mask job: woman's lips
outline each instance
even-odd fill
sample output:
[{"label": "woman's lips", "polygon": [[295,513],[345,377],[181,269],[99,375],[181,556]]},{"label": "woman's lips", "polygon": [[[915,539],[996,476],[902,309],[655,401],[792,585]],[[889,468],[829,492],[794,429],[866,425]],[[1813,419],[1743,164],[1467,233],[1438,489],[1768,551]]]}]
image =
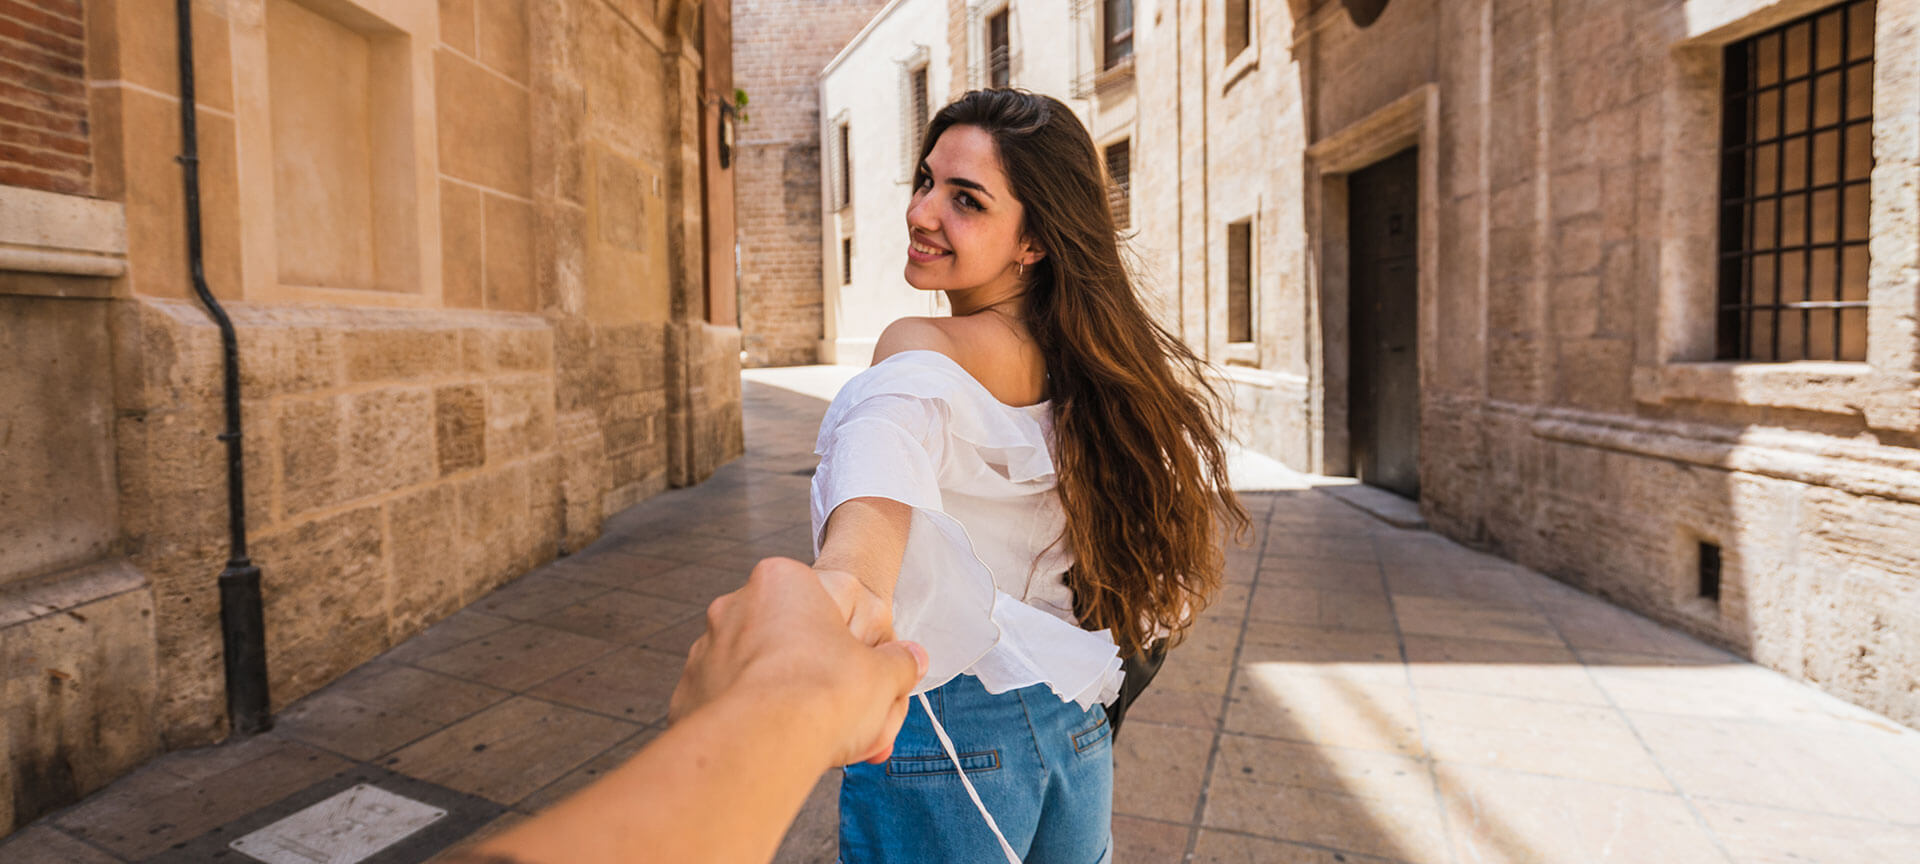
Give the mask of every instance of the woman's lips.
[{"label": "woman's lips", "polygon": [[909,259],[918,263],[926,263],[938,260],[951,255],[951,252],[916,240],[910,240],[909,249]]}]

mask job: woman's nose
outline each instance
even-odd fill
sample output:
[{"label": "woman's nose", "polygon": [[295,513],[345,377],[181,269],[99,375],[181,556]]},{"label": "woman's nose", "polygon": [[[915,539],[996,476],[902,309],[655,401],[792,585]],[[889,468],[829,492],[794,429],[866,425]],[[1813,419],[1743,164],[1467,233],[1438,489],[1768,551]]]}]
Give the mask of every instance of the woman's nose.
[{"label": "woman's nose", "polygon": [[932,201],[932,196],[923,195],[911,202],[906,216],[909,226],[931,232],[935,231],[938,226],[936,207]]}]

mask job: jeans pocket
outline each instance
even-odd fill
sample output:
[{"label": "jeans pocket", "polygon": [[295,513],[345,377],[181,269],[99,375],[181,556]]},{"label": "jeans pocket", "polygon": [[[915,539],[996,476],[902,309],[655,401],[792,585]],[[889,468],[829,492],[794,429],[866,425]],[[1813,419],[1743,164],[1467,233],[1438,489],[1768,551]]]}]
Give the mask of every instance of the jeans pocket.
[{"label": "jeans pocket", "polygon": [[1104,708],[1096,707],[1097,718],[1092,726],[1072,735],[1072,742],[1076,752],[1085,752],[1110,738],[1112,731],[1112,726],[1108,723]]},{"label": "jeans pocket", "polygon": [[[894,756],[886,762],[886,774],[891,777],[930,777],[955,774],[954,762],[944,752],[930,755]],[[958,761],[961,769],[970,774],[997,770],[1000,766],[1000,750],[960,753]]]}]

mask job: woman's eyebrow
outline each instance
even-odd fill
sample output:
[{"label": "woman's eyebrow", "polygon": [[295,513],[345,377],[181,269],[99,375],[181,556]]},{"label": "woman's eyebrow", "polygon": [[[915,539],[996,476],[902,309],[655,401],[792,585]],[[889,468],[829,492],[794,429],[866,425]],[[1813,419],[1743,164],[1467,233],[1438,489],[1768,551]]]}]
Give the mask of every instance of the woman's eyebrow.
[{"label": "woman's eyebrow", "polygon": [[[986,195],[990,200],[995,197],[984,185],[970,179],[959,177],[949,177],[944,181],[948,184],[974,190]],[[930,177],[933,173],[927,163],[921,162],[921,170]]]}]

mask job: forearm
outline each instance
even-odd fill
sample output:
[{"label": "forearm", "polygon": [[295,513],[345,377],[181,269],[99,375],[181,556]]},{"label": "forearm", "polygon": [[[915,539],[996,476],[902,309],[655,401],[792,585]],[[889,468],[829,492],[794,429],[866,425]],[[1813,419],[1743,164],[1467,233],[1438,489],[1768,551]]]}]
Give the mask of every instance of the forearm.
[{"label": "forearm", "polygon": [[815,570],[837,570],[851,574],[876,595],[890,600],[897,582],[911,523],[912,508],[901,502],[883,498],[855,498],[840,504],[829,517],[820,555],[814,563]]},{"label": "forearm", "polygon": [[833,763],[831,730],[822,728],[806,694],[759,693],[730,694],[676,723],[614,772],[556,807],[450,860],[449,864],[542,864],[651,861],[764,862],[771,860],[783,834],[819,777]]}]

